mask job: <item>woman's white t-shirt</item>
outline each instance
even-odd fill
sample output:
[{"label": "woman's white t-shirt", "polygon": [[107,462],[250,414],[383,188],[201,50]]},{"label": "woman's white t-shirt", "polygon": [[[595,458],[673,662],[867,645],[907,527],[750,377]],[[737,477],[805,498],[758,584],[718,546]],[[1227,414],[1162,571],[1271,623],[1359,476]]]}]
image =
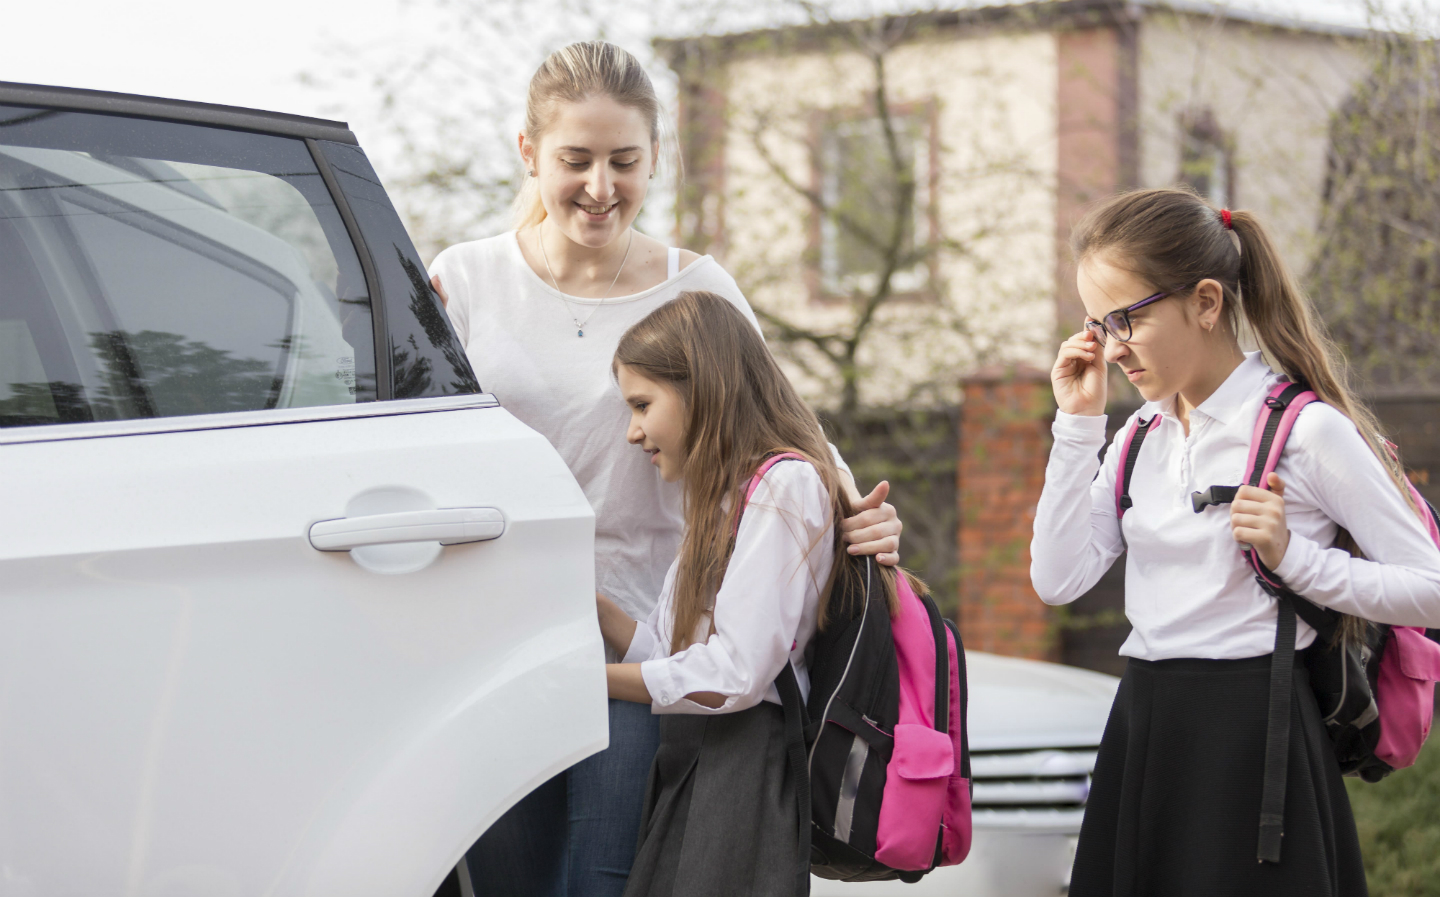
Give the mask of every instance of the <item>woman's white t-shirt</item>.
[{"label": "woman's white t-shirt", "polygon": [[[637,294],[601,300],[579,298],[560,293],[534,273],[522,255],[514,230],[494,237],[449,247],[436,258],[429,271],[439,277],[448,297],[447,309],[483,389],[496,395],[511,414],[546,437],[563,457],[596,513],[596,587],[635,619],[647,620],[659,597],[667,570],[677,555],[683,523],[680,484],[663,482],[647,455],[624,439],[630,414],[611,372],[612,355],[626,329],[684,291],[707,290],[728,299],[758,328],[755,316],[733,278],[709,255],[677,272],[672,249],[671,276],[661,284]],[[576,319],[584,323],[584,337],[577,337]]]}]

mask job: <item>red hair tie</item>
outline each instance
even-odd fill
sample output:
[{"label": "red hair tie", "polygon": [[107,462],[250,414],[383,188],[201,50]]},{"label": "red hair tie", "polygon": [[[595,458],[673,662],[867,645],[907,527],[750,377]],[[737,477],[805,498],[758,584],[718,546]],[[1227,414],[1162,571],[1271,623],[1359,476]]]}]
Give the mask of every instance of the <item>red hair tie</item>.
[{"label": "red hair tie", "polygon": [[1224,227],[1228,230],[1233,230],[1232,217],[1230,210],[1222,208],[1219,213]]}]

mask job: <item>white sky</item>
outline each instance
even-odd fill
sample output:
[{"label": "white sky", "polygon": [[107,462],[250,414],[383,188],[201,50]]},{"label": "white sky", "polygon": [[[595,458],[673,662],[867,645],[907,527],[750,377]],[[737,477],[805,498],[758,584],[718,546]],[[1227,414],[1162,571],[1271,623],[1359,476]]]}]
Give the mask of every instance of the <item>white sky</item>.
[{"label": "white sky", "polygon": [[[5,47],[0,56],[0,81],[82,87],[283,111],[349,121],[384,176],[387,167],[380,126],[373,120],[377,101],[362,78],[346,80],[343,92],[303,84],[302,74],[333,80],[348,66],[371,64],[423,51],[428,33],[444,23],[443,0],[249,0],[242,4],[179,0],[59,0],[0,0],[0,22],[4,23]],[[1231,0],[1232,5],[1295,17],[1363,25],[1366,0]],[[928,5],[925,0],[830,0],[835,7],[903,9]],[[1388,3],[1431,9],[1439,0],[1383,0]],[[525,12],[544,21],[546,0],[532,0]],[[942,5],[984,5],[988,0],[941,0]],[[767,18],[765,0],[747,16]],[[523,72],[511,88],[521,90],[530,73]],[[651,0],[638,0],[637,12],[650,8]]]},{"label": "white sky", "polygon": [[[325,75],[343,64],[334,49],[339,46],[391,49],[401,46],[423,47],[425,30],[441,20],[430,3],[416,0],[249,0],[242,4],[199,2],[195,0],[142,0],[122,4],[111,0],[0,0],[0,21],[5,21],[5,51],[0,56],[0,80],[91,88],[205,101],[316,115],[344,114],[351,103],[299,83],[302,72]],[[1235,4],[1291,15],[1302,10],[1306,17],[1362,21],[1363,0],[1244,0]]]},{"label": "white sky", "polygon": [[117,3],[112,0],[0,0],[0,20],[5,21],[6,47],[0,58],[0,80],[99,89],[252,107],[312,115],[334,114],[331,97],[299,83],[302,72],[325,72],[339,65],[330,50],[340,44],[367,46],[420,38],[417,19],[425,18],[428,9],[395,0],[249,0],[242,4],[165,0]]}]

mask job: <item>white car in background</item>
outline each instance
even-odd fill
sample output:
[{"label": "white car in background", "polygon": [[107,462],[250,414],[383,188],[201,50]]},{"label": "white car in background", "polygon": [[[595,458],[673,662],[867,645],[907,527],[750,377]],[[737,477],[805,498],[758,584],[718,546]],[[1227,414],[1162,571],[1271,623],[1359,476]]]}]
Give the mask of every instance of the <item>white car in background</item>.
[{"label": "white car in background", "polygon": [[594,608],[592,508],[553,447],[482,391],[376,174],[344,124],[270,113],[93,92],[0,83],[0,757],[0,893],[10,897],[133,895],[137,897],[430,897],[483,830],[531,788],[608,743],[603,650]]},{"label": "white car in background", "polygon": [[1070,871],[1097,751],[1119,681],[1115,677],[1078,668],[967,651],[969,741],[972,760],[974,838],[970,854],[962,864],[935,870],[913,885],[901,882],[843,883],[812,878],[812,897],[1054,897],[1067,893]]}]

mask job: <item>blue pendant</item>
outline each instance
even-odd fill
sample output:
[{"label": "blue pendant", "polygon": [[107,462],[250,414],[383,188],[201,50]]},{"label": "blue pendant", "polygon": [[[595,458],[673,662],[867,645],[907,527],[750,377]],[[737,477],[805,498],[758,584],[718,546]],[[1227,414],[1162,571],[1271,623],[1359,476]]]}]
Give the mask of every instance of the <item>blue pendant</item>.
[{"label": "blue pendant", "polygon": [[583,329],[581,329],[577,331],[577,336],[583,338]]}]

